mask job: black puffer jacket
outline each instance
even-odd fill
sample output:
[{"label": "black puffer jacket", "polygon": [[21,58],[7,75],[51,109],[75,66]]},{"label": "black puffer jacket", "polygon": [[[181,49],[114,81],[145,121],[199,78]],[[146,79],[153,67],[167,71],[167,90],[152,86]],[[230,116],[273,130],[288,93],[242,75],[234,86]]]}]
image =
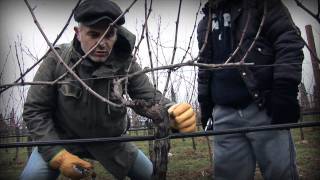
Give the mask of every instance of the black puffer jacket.
[{"label": "black puffer jacket", "polygon": [[[273,84],[278,81],[284,82],[288,82],[293,89],[294,93],[290,93],[293,99],[296,99],[296,89],[301,80],[301,76],[303,55],[302,49],[304,44],[299,34],[299,30],[294,24],[288,10],[280,0],[267,0],[267,12],[261,33],[253,48],[245,60],[245,62],[254,62],[255,66],[248,68],[239,68],[240,73],[248,89],[252,95],[254,100],[262,107],[265,96],[272,94]],[[237,54],[233,57],[233,62],[238,62],[249,48],[253,41],[259,28],[260,23],[263,16],[264,8],[264,1],[252,0],[245,0],[231,1],[229,0],[231,17],[232,38],[232,49],[235,50],[238,45],[247,20],[249,15],[250,18],[247,30],[241,47]],[[198,100],[200,104],[201,112],[203,123],[206,123],[206,121],[211,114],[214,104],[210,96],[210,77],[212,73],[205,69],[199,67],[198,80]],[[199,49],[203,46],[207,29],[209,8],[208,4],[202,9],[205,15],[198,25],[197,34]],[[209,32],[208,42],[203,52],[200,56],[199,62],[204,63],[210,63],[213,56],[214,51],[212,47],[212,39]],[[273,64],[276,66],[267,66]]]}]

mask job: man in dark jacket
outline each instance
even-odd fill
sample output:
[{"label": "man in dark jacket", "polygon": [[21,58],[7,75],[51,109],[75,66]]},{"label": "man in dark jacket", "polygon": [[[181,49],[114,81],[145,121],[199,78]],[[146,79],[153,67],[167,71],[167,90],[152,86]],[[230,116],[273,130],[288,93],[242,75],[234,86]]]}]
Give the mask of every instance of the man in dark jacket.
[{"label": "man in dark jacket", "polygon": [[[125,132],[127,123],[127,113],[125,107],[117,107],[103,102],[90,93],[72,76],[69,74],[61,80],[66,83],[52,86],[48,85],[34,86],[30,88],[24,108],[23,117],[34,140],[46,141],[51,140],[108,137],[122,136]],[[150,179],[153,171],[152,162],[132,143],[124,143],[92,144],[55,146],[40,146],[34,149],[22,174],[20,179],[56,179],[60,173],[73,179],[78,179],[86,176],[76,171],[80,169],[91,170],[93,165],[80,158],[90,158],[98,161],[112,174],[118,179],[122,179],[127,176],[133,179]],[[125,76],[132,59],[131,55],[135,41],[135,36],[120,25],[125,23],[124,16],[118,20],[116,26],[112,27],[95,49],[75,69],[76,74],[91,88],[109,101],[119,104],[120,100],[113,94],[113,80]],[[75,32],[75,37],[71,44],[59,45],[56,49],[67,65],[71,67],[96,44],[111,22],[120,16],[122,12],[118,5],[108,0],[87,0],[80,4],[74,15],[75,20],[79,22],[79,26],[74,28]],[[174,104],[166,99],[163,104],[164,108],[168,108],[168,112],[172,118],[172,127],[182,132],[191,132],[195,130],[195,114],[188,103]],[[132,99],[142,99],[148,102],[152,101],[159,102],[162,97],[161,93],[155,90],[144,73],[128,80],[128,93]],[[34,81],[53,81],[66,72],[65,68],[51,51],[44,60],[35,76]],[[134,60],[128,74],[142,70]]]},{"label": "man in dark jacket", "polygon": [[[213,70],[199,68],[198,79],[198,99],[201,110],[201,118],[204,129],[208,119],[213,119],[213,130],[220,130],[259,126],[273,124],[297,122],[300,116],[297,98],[298,86],[301,80],[301,75],[303,55],[302,49],[304,45],[297,28],[294,24],[288,10],[280,0],[268,0],[264,1],[252,0],[214,0],[208,2],[203,9],[205,16],[200,22],[197,28],[199,48],[204,45],[207,30],[208,34],[207,43],[200,55],[199,62],[219,64],[229,59],[229,62],[238,62],[245,56],[244,62],[254,63],[254,66]],[[268,131],[214,136],[214,169],[215,179],[253,179],[257,162],[265,179],[298,179],[295,161],[295,151],[289,130]],[[256,41],[254,41],[263,18],[264,21],[261,31]],[[246,53],[254,42],[253,47],[246,57]],[[208,19],[211,12],[212,20]],[[208,27],[208,20],[211,23]]]}]

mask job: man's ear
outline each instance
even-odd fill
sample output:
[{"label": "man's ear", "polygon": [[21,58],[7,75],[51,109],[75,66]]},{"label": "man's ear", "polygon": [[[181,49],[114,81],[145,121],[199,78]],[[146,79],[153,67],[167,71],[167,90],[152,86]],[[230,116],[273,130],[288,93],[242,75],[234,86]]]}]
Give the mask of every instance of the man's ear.
[{"label": "man's ear", "polygon": [[80,42],[80,28],[78,26],[74,26],[74,30],[77,38]]}]

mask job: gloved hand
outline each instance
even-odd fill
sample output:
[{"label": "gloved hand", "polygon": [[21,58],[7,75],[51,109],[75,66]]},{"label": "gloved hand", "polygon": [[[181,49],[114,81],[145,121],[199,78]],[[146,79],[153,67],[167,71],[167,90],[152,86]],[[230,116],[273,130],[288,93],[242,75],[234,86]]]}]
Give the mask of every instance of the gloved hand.
[{"label": "gloved hand", "polygon": [[75,169],[75,167],[78,166],[85,169],[89,170],[93,168],[92,164],[79,158],[80,157],[73,155],[64,149],[62,150],[50,160],[49,165],[54,169],[59,169],[60,171],[63,175],[72,179],[79,179],[84,177],[87,175],[79,173]]},{"label": "gloved hand", "polygon": [[185,133],[186,132],[194,132],[196,129],[196,114],[193,110],[190,104],[186,103],[179,103],[181,104],[176,104],[172,106],[168,109],[168,112],[170,116],[173,120],[171,127],[180,131],[181,132]]},{"label": "gloved hand", "polygon": [[272,119],[271,123],[274,124],[292,123],[296,123],[300,117],[300,109],[299,104],[297,98],[298,88],[297,84],[289,80],[282,79],[280,80],[276,80],[274,83],[272,91],[270,95],[266,99],[266,107],[267,113]]}]

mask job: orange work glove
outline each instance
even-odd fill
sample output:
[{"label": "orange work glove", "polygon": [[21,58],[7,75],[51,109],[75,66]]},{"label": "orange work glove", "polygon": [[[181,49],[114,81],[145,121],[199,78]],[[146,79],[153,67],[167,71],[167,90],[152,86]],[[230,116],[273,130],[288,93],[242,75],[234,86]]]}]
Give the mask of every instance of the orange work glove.
[{"label": "orange work glove", "polygon": [[86,174],[82,174],[76,171],[76,166],[78,166],[87,170],[91,170],[93,168],[92,164],[79,158],[79,157],[74,155],[63,149],[50,160],[49,165],[54,169],[59,169],[60,171],[63,175],[72,179],[78,179],[82,178],[86,176]]},{"label": "orange work glove", "polygon": [[179,103],[181,104],[176,104],[171,106],[168,110],[168,112],[171,118],[174,120],[171,125],[172,128],[179,130],[179,132],[184,132],[182,133],[189,132],[194,132],[196,129],[196,114],[193,110],[190,104],[186,103]]}]

